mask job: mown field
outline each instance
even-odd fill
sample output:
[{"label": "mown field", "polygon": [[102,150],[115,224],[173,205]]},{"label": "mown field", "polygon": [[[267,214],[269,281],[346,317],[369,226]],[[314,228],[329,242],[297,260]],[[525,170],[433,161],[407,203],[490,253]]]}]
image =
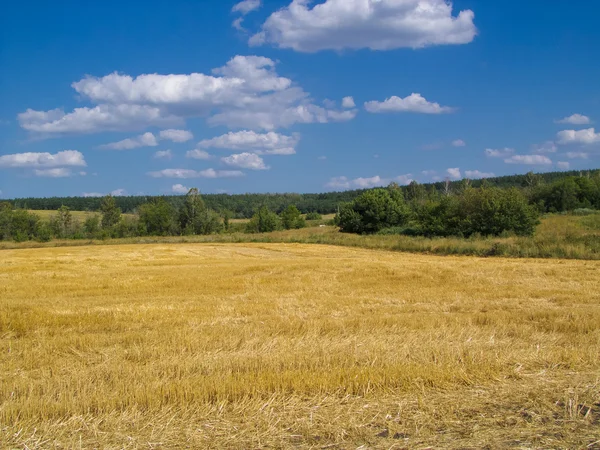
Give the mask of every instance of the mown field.
[{"label": "mown field", "polygon": [[0,263],[0,448],[341,448],[600,448],[600,262],[420,255],[334,246],[294,244],[202,244],[98,246],[2,250]]}]

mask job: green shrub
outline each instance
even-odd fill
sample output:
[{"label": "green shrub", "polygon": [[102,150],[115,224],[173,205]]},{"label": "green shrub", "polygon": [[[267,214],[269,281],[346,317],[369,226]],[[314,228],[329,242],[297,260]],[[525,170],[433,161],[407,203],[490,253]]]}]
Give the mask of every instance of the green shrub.
[{"label": "green shrub", "polygon": [[310,212],[306,214],[306,220],[322,220],[322,215],[317,212]]},{"label": "green shrub", "polygon": [[281,223],[280,219],[278,215],[271,211],[265,206],[261,207],[247,224],[246,227],[246,233],[262,233],[271,232],[281,228]]}]

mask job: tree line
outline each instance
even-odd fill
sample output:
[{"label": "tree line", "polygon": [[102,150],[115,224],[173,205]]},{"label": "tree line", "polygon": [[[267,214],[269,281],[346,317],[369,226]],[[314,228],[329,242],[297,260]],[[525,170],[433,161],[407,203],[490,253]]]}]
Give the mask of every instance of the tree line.
[{"label": "tree line", "polygon": [[[153,198],[139,206],[136,214],[124,214],[118,204],[116,198],[110,195],[102,198],[97,212],[89,215],[82,221],[77,219],[67,205],[61,205],[51,217],[43,220],[39,215],[24,209],[16,208],[9,202],[0,202],[0,240],[13,240],[19,242],[34,240],[44,242],[54,239],[99,239],[147,236],[169,236],[206,235],[239,230],[232,230],[232,213],[228,211],[220,213],[208,207],[197,189],[193,187],[177,207],[163,197]],[[242,230],[248,233],[259,233],[285,229],[298,229],[306,226],[306,219],[295,205],[290,205],[278,215],[265,206],[260,207]],[[317,220],[322,217],[316,212],[307,215],[308,220]]]},{"label": "tree line", "polygon": [[405,234],[431,237],[440,236],[458,236],[469,237],[473,235],[494,236],[510,233],[521,236],[533,236],[541,214],[571,211],[585,212],[600,209],[600,173],[596,171],[578,176],[568,176],[557,179],[551,183],[546,183],[543,176],[529,173],[521,178],[521,186],[504,188],[496,186],[486,180],[479,181],[476,186],[467,179],[453,185],[446,183],[441,191],[432,185],[427,186],[412,182],[404,190],[394,184],[387,187],[364,192],[355,199],[342,205],[335,221],[343,232],[366,234],[380,233],[385,234]]},{"label": "tree line", "polygon": [[[402,187],[393,183],[386,188],[323,195],[330,201],[336,201],[335,207],[325,209],[337,211],[335,222],[343,232],[366,234],[403,234],[427,236],[471,236],[475,235],[496,236],[506,233],[528,236],[534,233],[540,214],[570,211],[586,212],[600,209],[600,170],[555,178],[549,183],[543,175],[529,173],[518,178],[520,186],[501,187],[488,180],[451,182],[424,185],[414,182]],[[0,202],[0,240],[36,240],[92,238],[96,239],[159,236],[202,235],[238,231],[249,233],[261,233],[284,229],[296,229],[306,226],[306,220],[320,219],[320,213],[313,210],[304,215],[306,203],[298,205],[286,203],[294,198],[300,201],[302,196],[277,197],[257,194],[247,207],[254,206],[247,224],[232,223],[240,214],[222,207],[214,208],[194,187],[183,197],[144,197],[146,201],[136,206],[134,214],[124,212],[119,203],[124,198],[109,196],[99,199],[97,209],[82,220],[75,218],[69,205],[61,204],[50,218],[44,220],[34,213],[20,207],[18,202]],[[275,199],[276,208],[272,203],[255,204],[260,198]],[[244,196],[228,196],[237,200]]]},{"label": "tree line", "polygon": [[[259,208],[265,206],[270,210],[279,214],[291,205],[295,206],[304,214],[311,212],[326,214],[336,213],[340,204],[350,202],[363,194],[366,190],[354,190],[341,192],[331,192],[316,194],[241,194],[237,195],[219,194],[204,194],[203,199],[207,207],[222,214],[226,212],[232,215],[232,218],[251,218]],[[543,200],[549,211],[562,211],[569,210],[573,203],[570,199],[563,202],[556,200],[556,195],[543,189],[569,179],[593,179],[600,176],[600,169],[582,172],[559,172],[505,176],[471,181],[471,187],[478,188],[484,186],[507,189],[511,187],[526,190],[534,186],[540,187],[536,201]],[[8,200],[15,208],[35,210],[56,210],[64,205],[74,211],[98,211],[104,199],[93,197],[49,197],[47,198],[23,198]],[[154,197],[146,196],[124,196],[115,198],[116,203],[123,213],[131,214],[136,213],[143,204],[153,201]],[[434,191],[441,193],[460,190],[464,180],[459,181],[443,181],[422,185],[426,191]],[[164,200],[171,204],[173,208],[180,209],[185,196],[162,196]],[[558,188],[569,190],[566,196],[572,196],[573,186],[563,186]],[[411,187],[405,186],[400,188],[406,196]]]}]

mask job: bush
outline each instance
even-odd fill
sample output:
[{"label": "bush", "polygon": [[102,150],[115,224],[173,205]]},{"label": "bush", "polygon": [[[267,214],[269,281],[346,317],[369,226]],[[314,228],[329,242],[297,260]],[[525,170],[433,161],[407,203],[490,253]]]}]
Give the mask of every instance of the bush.
[{"label": "bush", "polygon": [[282,227],[287,230],[294,229],[298,229],[306,227],[306,220],[302,217],[300,212],[296,206],[290,204],[280,215]]},{"label": "bush", "polygon": [[266,207],[266,206],[262,206],[259,210],[252,218],[248,223],[246,227],[246,233],[262,233],[275,231],[281,227],[280,219],[278,215],[271,211]]},{"label": "bush", "polygon": [[385,228],[400,226],[407,224],[410,215],[410,211],[405,202],[401,191],[389,189],[374,189],[364,193],[353,202],[343,205],[336,220],[342,232],[346,232],[364,234],[373,234]]},{"label": "bush", "polygon": [[322,220],[322,215],[317,212],[310,212],[306,214],[306,220]]}]

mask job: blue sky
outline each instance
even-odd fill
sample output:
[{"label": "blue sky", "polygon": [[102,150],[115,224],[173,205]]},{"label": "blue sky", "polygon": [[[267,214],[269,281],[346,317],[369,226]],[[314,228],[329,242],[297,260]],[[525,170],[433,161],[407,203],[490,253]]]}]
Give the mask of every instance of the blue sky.
[{"label": "blue sky", "polygon": [[158,1],[106,1],[89,5],[69,0],[57,2],[11,2],[4,6],[0,24],[0,197],[182,193],[191,186],[206,192],[319,192],[385,185],[390,182],[428,181],[519,173],[600,167],[600,60],[598,56],[600,3],[587,0],[564,2],[502,0],[332,0]]}]

